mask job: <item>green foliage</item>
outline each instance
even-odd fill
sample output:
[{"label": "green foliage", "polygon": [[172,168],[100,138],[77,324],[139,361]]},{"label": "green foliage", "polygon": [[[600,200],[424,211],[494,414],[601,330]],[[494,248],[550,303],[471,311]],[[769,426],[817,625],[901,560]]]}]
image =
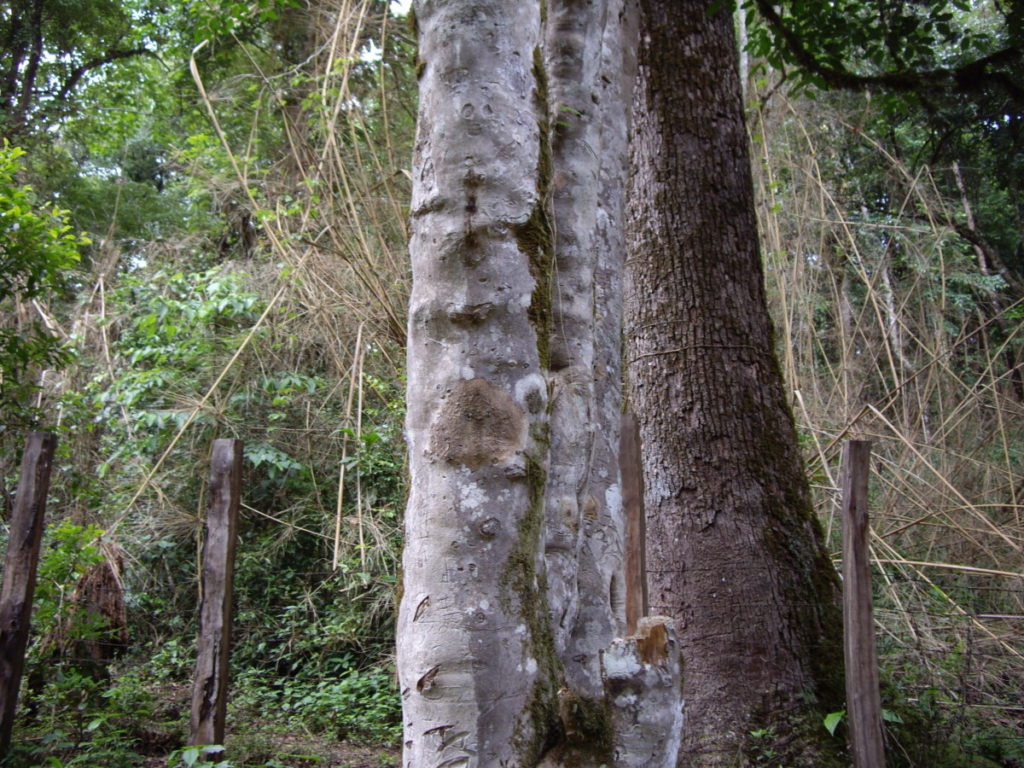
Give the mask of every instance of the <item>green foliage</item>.
[{"label": "green foliage", "polygon": [[[948,683],[961,684],[971,673],[970,649],[960,648],[947,653],[934,654],[934,669],[924,668],[892,652],[887,637],[879,641],[882,680],[883,722],[887,746],[887,759],[894,768],[914,768],[925,765],[936,768],[994,768],[999,765],[1016,765],[1024,756],[1024,744],[1019,733],[1019,723],[999,716],[998,711],[974,711],[969,707],[950,707]],[[842,724],[847,725],[844,711],[833,715],[841,715]]]},{"label": "green foliage", "polygon": [[[831,736],[835,736],[839,725],[846,722],[847,714],[846,709],[828,713],[823,719],[823,724]],[[883,708],[881,713],[883,721],[889,723],[902,723],[903,719],[898,712],[888,709]]]},{"label": "green foliage", "polygon": [[219,760],[213,761],[206,759],[208,755],[215,754],[220,751],[220,745],[193,745],[174,751],[168,759],[168,765],[178,768],[182,766],[189,768],[198,765],[204,768],[232,768],[232,763],[226,760]]},{"label": "green foliage", "polygon": [[0,394],[0,410],[5,416],[0,430],[15,428],[35,420],[37,416],[28,399],[39,388],[35,381],[41,369],[64,366],[71,358],[71,350],[45,325],[31,305],[32,301],[63,293],[69,286],[72,271],[79,262],[79,249],[88,244],[87,238],[74,234],[67,220],[68,212],[54,205],[40,202],[31,187],[18,183],[24,151],[5,142],[0,150],[0,319]]},{"label": "green foliage", "polygon": [[363,743],[393,744],[401,737],[401,706],[392,669],[375,668],[366,670],[353,669],[341,675],[335,674],[328,677],[314,677],[300,672],[295,676],[278,677],[267,680],[251,675],[243,681],[243,693],[234,700],[234,707],[259,711],[269,707],[284,714],[288,723],[340,740],[348,739]]},{"label": "green foliage", "polygon": [[[30,705],[19,725],[19,765],[138,765],[145,757],[167,756],[183,743],[196,630],[196,573],[210,438],[232,435],[245,441],[244,496],[235,585],[234,689],[240,731],[248,720],[295,734],[315,729],[331,740],[394,741],[399,705],[386,660],[391,652],[403,465],[401,381],[391,360],[401,359],[393,341],[376,331],[370,306],[356,377],[348,375],[355,325],[341,320],[359,279],[331,247],[350,257],[358,241],[348,219],[373,229],[375,248],[402,241],[402,197],[377,202],[406,188],[405,178],[379,148],[383,134],[403,163],[414,111],[409,83],[401,84],[407,102],[396,109],[383,74],[400,81],[406,64],[366,62],[348,51],[318,73],[308,47],[322,19],[292,1],[151,4],[135,0],[121,5],[91,1],[81,6],[99,17],[79,20],[74,35],[43,25],[43,50],[64,52],[62,62],[48,60],[27,92],[29,121],[19,129],[29,149],[19,174],[41,200],[60,200],[64,224],[90,232],[95,245],[80,243],[81,270],[39,296],[40,303],[76,340],[76,356],[51,391],[61,439],[52,489],[54,517],[41,574]],[[68,610],[68,599],[83,571],[97,560],[100,530],[126,554],[122,578],[131,634],[131,648],[106,671],[77,665],[70,643],[43,643],[48,634],[87,641],[105,630]],[[286,154],[296,137],[338,143],[341,177],[293,177]],[[318,761],[259,733],[229,743],[235,765],[308,766]],[[92,67],[59,102],[51,97],[84,58],[122,45],[160,50],[160,57],[133,54]],[[399,338],[404,286],[375,266],[363,274],[381,278],[380,298],[394,298],[392,337]],[[188,64],[195,42],[210,40],[195,56],[225,143],[197,96]],[[355,39],[360,49],[381,32],[379,3]],[[311,290],[327,277],[333,299],[310,306]],[[333,571],[335,515],[340,514],[339,566]],[[285,249],[270,253],[267,234],[274,227]],[[352,202],[340,201],[346,183],[360,186]],[[381,47],[409,47],[395,32]],[[313,241],[338,231],[345,237],[334,244]],[[337,487],[344,455],[344,488]]]},{"label": "green foliage", "polygon": [[752,764],[760,766],[771,766],[771,768],[785,768],[778,763],[778,751],[774,746],[779,738],[773,727],[753,729],[749,733]]},{"label": "green foliage", "polygon": [[831,736],[835,736],[836,731],[840,723],[842,723],[846,716],[846,711],[844,710],[828,713],[823,720],[824,727],[826,728]]},{"label": "green foliage", "polygon": [[102,633],[106,627],[94,618],[81,613],[68,612],[69,598],[82,577],[94,566],[104,561],[97,544],[103,531],[94,525],[80,526],[65,518],[46,532],[51,544],[46,547],[38,565],[33,626],[36,633],[44,642],[33,647],[36,653],[46,648],[46,642],[59,633],[69,639],[82,639]]},{"label": "green foliage", "polygon": [[[887,82],[884,75],[901,75],[908,79],[915,73],[935,72],[980,60],[1016,42],[1010,20],[992,3],[969,3],[964,0],[943,0],[929,3],[893,2],[886,0],[841,0],[824,4],[808,0],[791,0],[774,4],[777,18],[760,1],[746,0],[747,20],[751,28],[750,51],[778,70],[794,67],[801,84],[821,87],[844,84],[839,74],[876,79],[869,82],[905,89],[905,84],[895,77]],[[938,84],[926,78],[919,83],[922,89]],[[957,86],[952,77],[941,86]]]},{"label": "green foliage", "polygon": [[136,679],[126,678],[112,686],[70,665],[60,664],[42,689],[37,692],[38,704],[34,718],[22,726],[23,737],[1,765],[7,768],[31,768],[42,765],[58,768],[77,766],[92,768],[102,765],[106,768],[126,768],[140,764],[137,744],[140,738],[140,725],[153,718],[153,697]]},{"label": "green foliage", "polygon": [[[114,381],[96,381],[94,398],[98,420],[113,421],[127,415],[130,427],[139,428],[148,436],[139,448],[147,452],[157,452],[189,418],[191,404],[199,402],[263,308],[259,297],[242,289],[242,275],[215,269],[194,273],[163,271],[124,276],[112,299],[125,310],[119,321],[118,339],[113,348],[117,362],[124,370]],[[196,417],[197,424],[210,426],[214,421],[205,411]]]},{"label": "green foliage", "polygon": [[250,38],[257,34],[267,23],[277,21],[283,12],[290,8],[300,8],[299,0],[216,0],[195,5],[190,8],[190,14],[195,21],[194,32],[194,44],[209,38]]}]

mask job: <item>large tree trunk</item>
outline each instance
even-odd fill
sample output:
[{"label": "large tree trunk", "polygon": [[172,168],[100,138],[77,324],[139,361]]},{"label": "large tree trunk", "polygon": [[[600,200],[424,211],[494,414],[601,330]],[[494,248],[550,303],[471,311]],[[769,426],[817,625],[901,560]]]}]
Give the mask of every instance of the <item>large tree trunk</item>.
[{"label": "large tree trunk", "polygon": [[539,1],[512,3],[490,0],[466,3],[423,0],[415,5],[421,58],[420,102],[413,175],[411,256],[413,279],[409,318],[407,435],[411,469],[397,653],[405,726],[406,767],[535,765],[547,734],[536,730],[534,712],[552,706],[555,665],[543,588],[541,543],[547,466],[548,391],[541,362],[551,310],[538,281],[548,274],[550,235],[544,199],[547,178],[542,157],[543,90],[538,82],[541,36]]},{"label": "large tree trunk", "polygon": [[651,611],[676,618],[684,661],[687,720],[679,766],[752,765],[760,755],[750,733],[762,728],[761,746],[775,750],[778,764],[821,767],[834,761],[821,720],[820,708],[842,708],[841,622],[836,574],[822,543],[776,361],[763,287],[732,21],[724,10],[709,15],[710,0],[642,0],[639,78],[634,105],[633,177],[628,218],[630,253],[626,287],[630,397],[641,426],[644,453]]},{"label": "large tree trunk", "polygon": [[[633,26],[621,0],[548,0],[543,20],[540,2],[425,0],[416,5],[421,60],[420,107],[413,178],[407,432],[411,473],[398,634],[398,662],[405,721],[406,768],[553,768],[572,765],[666,766],[674,762],[674,742],[656,723],[681,719],[675,639],[664,621],[653,622],[658,639],[617,644],[611,668],[602,668],[601,654],[623,630],[622,509],[617,453],[621,400],[622,231],[629,62],[623,59],[623,39]],[[642,705],[632,690],[657,690],[657,707]],[[612,758],[627,747],[647,756],[642,762]]]}]

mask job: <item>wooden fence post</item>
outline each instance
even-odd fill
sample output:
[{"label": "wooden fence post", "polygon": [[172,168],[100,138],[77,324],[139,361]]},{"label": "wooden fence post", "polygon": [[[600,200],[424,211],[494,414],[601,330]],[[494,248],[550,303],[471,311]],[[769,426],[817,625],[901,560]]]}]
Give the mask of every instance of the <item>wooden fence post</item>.
[{"label": "wooden fence post", "polygon": [[871,443],[867,441],[847,441],[844,445],[842,461],[842,507],[844,650],[847,711],[854,768],[883,768],[885,764],[878,668],[873,621],[869,553],[868,481],[870,467]]},{"label": "wooden fence post", "polygon": [[6,754],[10,744],[30,625],[32,607],[52,462],[58,439],[53,434],[34,432],[28,436],[22,460],[22,468],[13,510],[0,599],[0,722],[0,755]]},{"label": "wooden fence post", "polygon": [[218,439],[213,442],[209,491],[207,534],[203,549],[201,577],[201,600],[197,657],[192,696],[191,724],[189,743],[193,745],[224,745],[230,638],[232,621],[232,596],[237,524],[241,488],[242,440]]},{"label": "wooden fence post", "polygon": [[619,456],[623,506],[626,518],[625,589],[626,635],[631,636],[637,632],[639,619],[647,615],[648,605],[645,552],[645,522],[643,502],[643,482],[639,426],[634,414],[626,413],[621,416],[620,429],[620,447]]}]

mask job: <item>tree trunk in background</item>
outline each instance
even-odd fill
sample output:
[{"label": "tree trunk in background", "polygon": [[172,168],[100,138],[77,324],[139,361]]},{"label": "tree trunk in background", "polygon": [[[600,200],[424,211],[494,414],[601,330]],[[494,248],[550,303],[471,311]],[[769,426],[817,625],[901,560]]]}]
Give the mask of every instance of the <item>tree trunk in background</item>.
[{"label": "tree trunk in background", "polygon": [[630,253],[626,286],[630,399],[640,423],[644,454],[651,611],[676,618],[685,666],[686,725],[679,766],[753,765],[759,754],[749,732],[761,728],[771,729],[759,743],[774,750],[779,764],[819,767],[834,764],[820,712],[842,708],[841,621],[836,573],[823,547],[777,362],[765,302],[732,20],[727,12],[708,14],[710,0],[642,0],[638,85],[634,105],[633,177],[628,212]]},{"label": "tree trunk in background", "polygon": [[0,755],[5,757],[10,745],[30,629],[40,549],[45,520],[45,511],[57,438],[49,433],[33,432],[28,435],[22,457],[22,466],[9,532],[0,593]]}]

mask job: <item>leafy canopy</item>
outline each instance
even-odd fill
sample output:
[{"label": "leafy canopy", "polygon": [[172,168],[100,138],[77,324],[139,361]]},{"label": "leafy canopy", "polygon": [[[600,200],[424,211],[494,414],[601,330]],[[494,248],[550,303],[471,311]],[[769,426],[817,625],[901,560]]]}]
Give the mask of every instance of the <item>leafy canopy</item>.
[{"label": "leafy canopy", "polygon": [[891,90],[926,100],[943,100],[954,94],[988,105],[995,115],[1001,110],[1020,111],[1024,106],[1024,8],[1021,4],[993,1],[943,0],[922,3],[915,0],[787,0],[779,4],[766,0],[745,0],[751,27],[750,52],[765,58],[769,64],[781,70],[793,69],[800,84],[831,88]]},{"label": "leafy canopy", "polygon": [[68,361],[69,352],[27,303],[35,299],[65,290],[69,273],[79,261],[79,247],[87,245],[87,239],[74,233],[66,220],[68,213],[53,204],[39,204],[31,187],[17,183],[24,151],[5,142],[0,151],[0,317],[6,318],[0,328],[0,408],[4,413],[8,428],[20,421],[31,420],[31,411],[25,400],[37,387],[31,377],[34,369],[58,366]]}]

